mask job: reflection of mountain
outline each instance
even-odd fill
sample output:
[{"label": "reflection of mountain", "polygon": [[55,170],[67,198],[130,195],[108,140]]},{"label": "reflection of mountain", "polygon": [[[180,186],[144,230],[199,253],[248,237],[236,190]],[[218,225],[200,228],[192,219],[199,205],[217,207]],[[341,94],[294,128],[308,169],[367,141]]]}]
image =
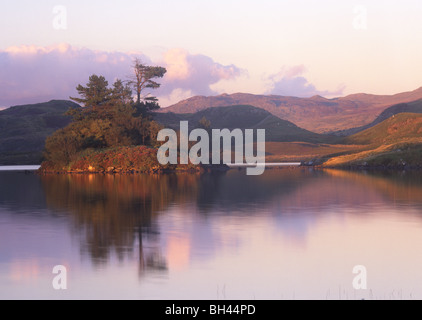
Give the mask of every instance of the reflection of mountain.
[{"label": "reflection of mountain", "polygon": [[[250,177],[246,176],[244,171],[230,171],[218,181],[218,188],[213,188],[212,194],[201,191],[198,195],[198,207],[203,215],[211,218],[215,213],[219,216],[231,216],[235,219],[262,217],[274,219],[274,226],[285,236],[297,244],[301,244],[307,237],[308,233],[319,219],[328,214],[333,214],[338,218],[343,218],[344,212],[352,212],[358,214],[374,210],[386,210],[397,205],[409,203],[414,203],[422,205],[422,190],[421,175],[413,172],[402,173],[395,172],[389,173],[385,172],[373,173],[332,170],[322,170],[318,171],[297,169],[291,170],[267,170],[262,176]],[[197,245],[206,242],[197,237],[190,242]],[[208,185],[213,185],[211,177],[203,177],[209,180]],[[198,234],[205,234],[204,230]],[[206,225],[201,227],[206,230]]]},{"label": "reflection of mountain", "polygon": [[343,170],[338,170],[328,169],[323,171],[339,180],[345,180],[350,184],[354,184],[363,190],[366,195],[371,190],[377,191],[377,195],[381,197],[383,203],[387,205],[394,205],[404,203],[412,203],[422,205],[422,173],[413,171],[384,171],[358,172]]},{"label": "reflection of mountain", "polygon": [[45,200],[39,177],[32,174],[27,175],[22,172],[0,172],[0,206],[4,206],[16,212],[23,211],[27,209],[42,208],[46,208]]},{"label": "reflection of mountain", "polygon": [[[200,190],[209,190],[198,193],[198,206],[204,213],[212,209],[218,209],[226,212],[235,211],[240,211],[244,208],[249,208],[252,204],[257,208],[256,213],[265,212],[264,208],[270,203],[276,202],[279,209],[279,213],[295,211],[301,211],[309,209],[318,211],[320,207],[345,203],[352,204],[358,204],[364,202],[372,202],[379,198],[376,192],[365,192],[359,184],[351,185],[350,181],[345,181],[331,176],[320,170],[304,169],[288,169],[284,170],[266,170],[262,176],[247,176],[244,171],[229,171],[227,175],[219,180],[218,187],[208,188],[202,184]],[[206,180],[209,186],[216,185],[215,178],[209,177],[204,177],[202,182]]]},{"label": "reflection of mountain", "polygon": [[[291,170],[268,170],[261,176],[254,177],[246,176],[244,171],[230,171],[219,183],[219,188],[213,192],[213,200],[199,197],[199,207],[208,208],[212,207],[227,211],[250,207],[252,203],[259,209],[260,205],[274,207],[278,208],[278,214],[307,211],[313,213],[322,212],[328,207],[347,205],[353,207],[370,204],[381,203],[387,206],[401,201],[422,203],[422,174],[415,172],[390,172],[380,171],[370,172],[331,170],[295,169]],[[257,210],[258,214],[264,210]]]}]

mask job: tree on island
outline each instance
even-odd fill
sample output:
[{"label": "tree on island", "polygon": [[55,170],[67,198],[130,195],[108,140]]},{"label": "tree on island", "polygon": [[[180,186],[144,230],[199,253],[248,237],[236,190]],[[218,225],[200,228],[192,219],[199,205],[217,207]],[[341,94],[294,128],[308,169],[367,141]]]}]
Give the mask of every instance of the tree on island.
[{"label": "tree on island", "polygon": [[118,79],[117,79],[113,85],[113,86],[110,99],[112,103],[116,104],[117,103],[125,104],[129,104],[133,102],[132,94],[132,90],[128,84],[125,85],[122,80]]},{"label": "tree on island", "polygon": [[108,81],[102,76],[98,76],[94,74],[89,77],[89,81],[85,87],[79,84],[76,89],[78,93],[82,98],[78,98],[70,97],[70,99],[78,103],[82,104],[86,107],[93,107],[100,106],[108,102],[113,91],[108,87]]},{"label": "tree on island", "polygon": [[143,92],[147,89],[156,89],[160,87],[160,83],[156,82],[154,79],[163,78],[167,71],[165,68],[157,66],[147,66],[142,63],[140,59],[136,58],[133,64],[134,75],[130,79],[128,83],[133,88],[136,93],[136,100],[135,105],[139,110],[144,115],[153,110],[159,109],[158,100],[156,97],[152,96],[148,93],[142,96]]},{"label": "tree on island", "polygon": [[98,76],[94,74],[89,77],[89,81],[84,88],[80,83],[76,89],[82,98],[69,97],[70,99],[78,103],[82,104],[86,107],[97,107],[112,103],[113,104],[119,103],[128,104],[133,102],[132,93],[131,87],[127,84],[124,84],[122,80],[118,79],[115,81],[112,88],[108,88],[109,84],[104,76]]},{"label": "tree on island", "polygon": [[[72,116],[73,120],[67,127],[57,131],[51,136],[47,138],[44,155],[45,159],[61,167],[68,165],[82,154],[96,150],[114,147],[143,145],[155,147],[157,143],[156,136],[161,126],[150,118],[151,110],[159,108],[158,99],[149,95],[141,96],[142,92],[147,88],[156,89],[161,85],[152,79],[163,77],[166,72],[166,68],[143,66],[137,58],[134,65],[135,82],[131,81],[125,83],[118,78],[110,88],[105,76],[91,75],[86,86],[78,85],[76,89],[81,98],[70,98],[79,103],[83,104],[83,108],[69,110],[68,114]],[[133,101],[132,88],[135,88],[137,100]]]}]

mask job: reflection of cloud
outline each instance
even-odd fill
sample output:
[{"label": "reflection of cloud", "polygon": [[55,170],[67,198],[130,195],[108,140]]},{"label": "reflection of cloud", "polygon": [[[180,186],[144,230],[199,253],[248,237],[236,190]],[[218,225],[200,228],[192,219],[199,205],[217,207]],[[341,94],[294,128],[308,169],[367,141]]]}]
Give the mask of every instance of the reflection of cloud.
[{"label": "reflection of cloud", "polygon": [[315,215],[304,213],[289,215],[284,215],[276,212],[277,216],[275,216],[274,221],[274,226],[277,230],[283,237],[287,241],[292,245],[302,248],[306,246],[309,231],[316,227],[315,226],[319,218]]},{"label": "reflection of cloud", "polygon": [[315,95],[328,96],[341,96],[345,88],[344,86],[340,86],[336,91],[320,91],[316,89],[315,85],[309,83],[307,79],[301,75],[307,71],[304,65],[298,65],[291,67],[283,67],[281,71],[275,74],[269,76],[268,79],[270,82],[271,89],[268,93],[270,94],[286,96],[305,97],[311,97]]},{"label": "reflection of cloud", "polygon": [[186,235],[181,236],[170,236],[167,240],[167,262],[170,270],[182,270],[188,267],[189,263],[190,255],[190,240]]},{"label": "reflection of cloud", "polygon": [[[28,103],[42,102],[54,99],[65,99],[77,95],[75,87],[79,84],[85,84],[91,74],[104,75],[110,84],[117,78],[125,80],[132,73],[131,66],[135,57],[139,57],[144,64],[155,65],[148,56],[138,53],[133,53],[98,51],[82,48],[71,47],[68,43],[48,47],[28,46],[11,47],[0,52],[0,106],[7,106]],[[225,66],[204,55],[197,54],[193,55],[181,49],[172,49],[164,53],[161,65],[169,69],[164,78],[159,81],[163,86],[153,94],[163,98],[169,103],[173,103],[196,94],[207,95],[214,93],[210,86],[222,80],[228,80],[236,78],[241,73],[240,69],[233,65]]]},{"label": "reflection of cloud", "polygon": [[10,262],[10,272],[9,277],[12,281],[17,282],[27,282],[35,280],[39,277],[40,273],[40,269],[39,265],[38,260],[34,259],[30,259],[28,260],[15,260]]}]

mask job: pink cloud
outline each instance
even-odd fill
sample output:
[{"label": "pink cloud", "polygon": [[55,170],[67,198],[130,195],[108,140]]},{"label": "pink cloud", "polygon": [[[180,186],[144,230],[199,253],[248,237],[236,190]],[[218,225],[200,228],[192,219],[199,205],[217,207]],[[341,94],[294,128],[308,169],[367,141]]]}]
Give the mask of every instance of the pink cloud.
[{"label": "pink cloud", "polygon": [[[8,106],[20,104],[41,102],[53,99],[66,99],[77,94],[75,89],[78,84],[85,84],[91,74],[104,75],[110,84],[117,78],[125,80],[132,74],[131,66],[134,58],[138,56],[145,64],[156,65],[148,56],[138,53],[133,53],[97,51],[84,48],[75,48],[65,43],[49,47],[27,46],[12,47],[0,51],[0,106]],[[157,64],[167,68],[168,72],[164,78],[160,80],[162,87],[152,93],[170,103],[179,102],[171,100],[188,93],[194,95],[206,95],[214,93],[210,86],[224,79],[234,79],[241,73],[240,69],[233,65],[227,66],[222,65],[203,55],[193,55],[184,50],[173,49],[166,52],[163,57],[162,62]]]},{"label": "pink cloud", "polygon": [[277,95],[287,96],[304,97],[310,97],[315,95],[319,95],[327,97],[334,96],[338,96],[342,95],[345,88],[345,86],[339,86],[337,90],[333,91],[327,91],[329,90],[321,91],[319,90],[302,75],[307,71],[305,65],[298,65],[291,67],[283,67],[281,71],[275,74],[269,76],[267,79],[270,83],[271,89],[266,93]]},{"label": "pink cloud", "polygon": [[164,65],[167,67],[168,73],[164,79],[162,87],[158,90],[159,94],[167,97],[172,95],[173,91],[182,92],[189,92],[193,95],[212,95],[218,93],[211,89],[212,85],[217,83],[221,80],[233,80],[242,75],[245,71],[234,65],[223,65],[215,61],[211,58],[207,56],[199,54],[193,54],[181,49],[171,49],[164,56]]}]

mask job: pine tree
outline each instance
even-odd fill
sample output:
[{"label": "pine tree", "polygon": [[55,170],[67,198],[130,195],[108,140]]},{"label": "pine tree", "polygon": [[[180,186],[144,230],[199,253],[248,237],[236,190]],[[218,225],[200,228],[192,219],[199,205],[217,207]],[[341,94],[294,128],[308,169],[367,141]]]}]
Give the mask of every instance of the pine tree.
[{"label": "pine tree", "polygon": [[76,98],[70,97],[70,99],[78,103],[82,104],[86,107],[95,107],[103,105],[110,101],[112,93],[112,89],[108,89],[108,81],[102,76],[98,76],[94,74],[90,76],[89,81],[85,87],[79,84],[77,88],[76,88],[79,94],[82,98]]}]

